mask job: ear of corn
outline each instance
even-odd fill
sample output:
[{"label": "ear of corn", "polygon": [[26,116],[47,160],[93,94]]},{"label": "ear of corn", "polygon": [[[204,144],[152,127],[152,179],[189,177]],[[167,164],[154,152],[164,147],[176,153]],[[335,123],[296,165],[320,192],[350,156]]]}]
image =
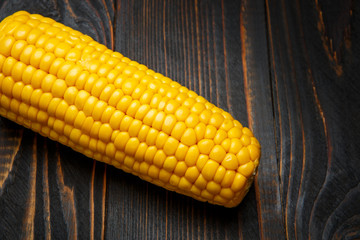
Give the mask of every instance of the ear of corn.
[{"label": "ear of corn", "polygon": [[152,183],[199,200],[229,207],[233,207],[239,204],[249,189],[258,166],[260,154],[260,145],[249,129],[243,126],[228,113],[210,103],[196,93],[134,61],[106,48],[89,37],[49,18],[21,11],[4,19],[0,24],[0,114],[5,117],[84,154],[89,157],[112,165]]}]

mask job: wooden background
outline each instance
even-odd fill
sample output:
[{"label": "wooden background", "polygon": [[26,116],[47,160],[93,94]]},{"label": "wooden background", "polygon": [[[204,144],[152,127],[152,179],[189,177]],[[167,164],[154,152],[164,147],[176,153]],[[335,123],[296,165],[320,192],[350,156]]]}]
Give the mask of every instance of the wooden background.
[{"label": "wooden background", "polygon": [[98,41],[134,60],[138,61],[194,90],[215,104],[229,111],[242,123],[252,129],[262,145],[262,156],[258,175],[253,186],[241,205],[232,210],[199,202],[152,185],[114,168],[87,158],[66,147],[44,138],[5,119],[0,118],[0,239],[308,239],[360,239],[360,14],[360,0],[243,0],[239,1],[173,0],[86,0],[82,1],[72,0],[1,0],[0,5],[0,20],[18,10],[25,10],[51,17],[91,36]]}]

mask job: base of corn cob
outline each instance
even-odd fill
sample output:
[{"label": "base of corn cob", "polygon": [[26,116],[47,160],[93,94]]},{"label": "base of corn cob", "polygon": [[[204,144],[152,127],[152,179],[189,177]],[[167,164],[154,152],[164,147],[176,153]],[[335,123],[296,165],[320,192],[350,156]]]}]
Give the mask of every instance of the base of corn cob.
[{"label": "base of corn cob", "polygon": [[0,24],[0,115],[43,135],[61,143],[89,157],[112,165],[152,183],[199,200],[229,207],[238,206],[251,185],[259,163],[260,151],[259,143],[248,128],[244,127],[228,113],[210,103],[196,93],[134,61],[108,49],[91,38],[51,19],[21,11],[4,19]]}]

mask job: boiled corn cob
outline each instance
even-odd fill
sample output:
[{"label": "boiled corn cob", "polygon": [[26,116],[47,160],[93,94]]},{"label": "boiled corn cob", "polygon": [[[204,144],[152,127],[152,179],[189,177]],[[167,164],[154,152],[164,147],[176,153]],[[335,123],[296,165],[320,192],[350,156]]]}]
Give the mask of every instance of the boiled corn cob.
[{"label": "boiled corn cob", "polygon": [[109,49],[85,35],[51,19],[36,14],[20,11],[4,19],[0,24],[0,114],[5,117],[67,146],[87,156],[114,166],[152,183],[199,200],[229,207],[237,206],[246,194],[256,173],[260,155],[260,144],[249,129],[243,126],[228,113],[210,103],[202,97],[176,82],[120,54]]}]

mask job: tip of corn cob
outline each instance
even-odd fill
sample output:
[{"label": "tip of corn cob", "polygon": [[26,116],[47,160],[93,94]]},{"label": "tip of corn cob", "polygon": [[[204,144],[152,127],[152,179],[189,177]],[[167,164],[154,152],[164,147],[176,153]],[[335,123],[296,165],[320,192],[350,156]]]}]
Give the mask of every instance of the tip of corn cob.
[{"label": "tip of corn cob", "polygon": [[23,11],[19,11],[0,22],[0,115],[74,149],[92,158],[112,165],[152,183],[199,200],[228,207],[234,207],[240,203],[250,187],[258,167],[260,155],[260,144],[249,129],[243,126],[228,113],[210,103],[201,96],[172,80],[112,50],[83,34],[49,18]]}]

